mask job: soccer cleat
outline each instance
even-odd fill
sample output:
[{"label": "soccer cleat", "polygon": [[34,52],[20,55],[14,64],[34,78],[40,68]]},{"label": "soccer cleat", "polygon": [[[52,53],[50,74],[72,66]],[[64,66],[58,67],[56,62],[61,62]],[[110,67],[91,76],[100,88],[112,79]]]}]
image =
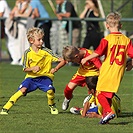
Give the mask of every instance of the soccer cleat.
[{"label": "soccer cleat", "polygon": [[8,110],[6,109],[2,109],[0,113],[2,115],[8,115]]},{"label": "soccer cleat", "polygon": [[80,111],[84,108],[73,107],[71,109],[70,107],[70,112],[73,114],[80,114]]},{"label": "soccer cleat", "polygon": [[53,114],[58,114],[58,110],[55,105],[49,105],[49,107],[52,115]]},{"label": "soccer cleat", "polygon": [[110,112],[106,113],[106,115],[100,120],[100,124],[107,124],[111,119],[115,118],[116,114],[115,116],[114,112],[110,111],[112,112],[108,113]]},{"label": "soccer cleat", "polygon": [[68,109],[70,101],[72,100],[70,99],[68,100],[65,96],[65,98],[62,104],[62,110],[64,110],[64,111]]}]

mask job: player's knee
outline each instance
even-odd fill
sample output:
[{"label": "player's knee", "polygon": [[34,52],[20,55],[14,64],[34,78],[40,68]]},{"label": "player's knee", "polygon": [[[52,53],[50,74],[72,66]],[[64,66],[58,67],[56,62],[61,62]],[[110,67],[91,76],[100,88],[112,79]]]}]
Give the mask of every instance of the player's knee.
[{"label": "player's knee", "polygon": [[54,99],[54,91],[52,90],[48,90],[47,93],[47,97],[53,99]]},{"label": "player's knee", "polygon": [[19,90],[24,94],[26,94],[26,92],[27,88],[23,87]]},{"label": "player's knee", "polygon": [[54,91],[53,90],[49,90],[48,89],[47,94],[52,95],[54,94]]}]

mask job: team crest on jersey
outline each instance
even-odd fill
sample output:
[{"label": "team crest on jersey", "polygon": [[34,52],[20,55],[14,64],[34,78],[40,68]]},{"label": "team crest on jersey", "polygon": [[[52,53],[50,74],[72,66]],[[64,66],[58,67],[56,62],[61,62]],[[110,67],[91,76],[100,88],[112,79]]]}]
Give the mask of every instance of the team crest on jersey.
[{"label": "team crest on jersey", "polygon": [[30,65],[33,61],[31,58],[29,61],[29,63]]}]

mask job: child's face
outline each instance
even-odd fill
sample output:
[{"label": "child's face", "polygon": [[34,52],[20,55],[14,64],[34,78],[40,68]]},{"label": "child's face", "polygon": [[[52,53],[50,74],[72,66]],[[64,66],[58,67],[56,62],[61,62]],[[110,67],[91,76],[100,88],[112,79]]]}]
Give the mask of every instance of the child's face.
[{"label": "child's face", "polygon": [[74,58],[69,61],[75,63],[76,63],[80,64],[81,60],[78,54],[76,54]]},{"label": "child's face", "polygon": [[33,44],[31,45],[33,45],[37,48],[41,48],[43,44],[43,36],[39,35],[35,35],[34,37],[34,41],[33,39],[31,43]]}]

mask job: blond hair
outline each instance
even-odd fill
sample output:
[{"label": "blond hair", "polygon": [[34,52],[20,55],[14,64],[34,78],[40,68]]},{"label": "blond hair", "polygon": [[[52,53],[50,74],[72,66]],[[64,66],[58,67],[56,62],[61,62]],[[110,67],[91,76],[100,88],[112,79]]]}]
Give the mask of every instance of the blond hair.
[{"label": "blond hair", "polygon": [[63,48],[62,55],[64,59],[64,60],[69,61],[73,60],[75,57],[75,55],[79,53],[79,49],[77,47],[73,46],[67,46]]},{"label": "blond hair", "polygon": [[121,19],[121,15],[117,12],[112,12],[108,14],[106,18],[106,22],[111,28],[116,27],[119,29],[121,25],[120,21]]},{"label": "blond hair", "polygon": [[35,36],[35,35],[40,36],[44,37],[42,36],[44,36],[44,31],[41,29],[37,27],[31,27],[33,28],[29,28],[27,32],[27,38],[30,43],[31,38],[33,41]]}]

